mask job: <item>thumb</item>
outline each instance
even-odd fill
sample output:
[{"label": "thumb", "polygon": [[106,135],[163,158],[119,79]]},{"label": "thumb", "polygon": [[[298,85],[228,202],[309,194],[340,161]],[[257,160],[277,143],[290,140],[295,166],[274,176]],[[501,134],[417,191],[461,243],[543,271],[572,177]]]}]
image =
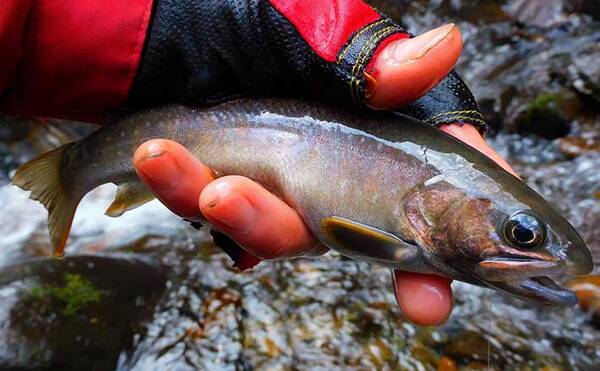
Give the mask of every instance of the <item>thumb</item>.
[{"label": "thumb", "polygon": [[462,49],[462,38],[459,29],[453,24],[448,24],[410,39],[402,39],[391,42],[382,49],[374,58],[366,70],[368,83],[367,94],[367,104],[371,107],[377,109],[393,109],[415,101],[436,85],[451,71],[459,56]]}]

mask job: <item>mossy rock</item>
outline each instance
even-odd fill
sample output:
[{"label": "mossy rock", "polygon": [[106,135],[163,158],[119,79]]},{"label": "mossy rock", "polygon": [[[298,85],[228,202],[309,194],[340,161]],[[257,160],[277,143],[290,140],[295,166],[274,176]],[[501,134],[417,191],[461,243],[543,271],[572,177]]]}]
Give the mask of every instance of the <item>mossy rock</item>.
[{"label": "mossy rock", "polygon": [[75,256],[59,261],[51,259],[39,259],[0,270],[0,291],[9,295],[3,303],[2,334],[3,340],[0,344],[0,369],[18,368],[23,370],[43,368],[67,370],[102,370],[115,368],[119,355],[133,345],[133,335],[143,332],[143,323],[151,318],[155,302],[164,289],[164,278],[160,268],[150,265],[146,261],[129,257]]},{"label": "mossy rock", "polygon": [[550,93],[537,96],[534,100],[533,99],[516,119],[516,125],[517,129],[520,134],[535,134],[545,138],[552,139],[563,137],[569,134],[570,130],[570,122],[564,112],[561,104],[563,101],[559,94]]}]

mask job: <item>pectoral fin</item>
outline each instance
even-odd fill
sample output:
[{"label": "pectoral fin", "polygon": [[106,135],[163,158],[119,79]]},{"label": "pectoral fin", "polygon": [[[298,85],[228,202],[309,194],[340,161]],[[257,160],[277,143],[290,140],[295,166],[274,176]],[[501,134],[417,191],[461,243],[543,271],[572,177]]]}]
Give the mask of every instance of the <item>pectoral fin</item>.
[{"label": "pectoral fin", "polygon": [[370,226],[366,225],[343,218],[334,216],[322,220],[321,229],[327,241],[324,241],[329,247],[345,255],[356,258],[399,268],[416,264],[421,255],[419,247],[403,240],[397,236]]},{"label": "pectoral fin", "polygon": [[117,193],[114,200],[105,212],[106,215],[113,217],[119,217],[127,211],[134,209],[154,199],[155,197],[141,181],[132,181],[118,185]]}]

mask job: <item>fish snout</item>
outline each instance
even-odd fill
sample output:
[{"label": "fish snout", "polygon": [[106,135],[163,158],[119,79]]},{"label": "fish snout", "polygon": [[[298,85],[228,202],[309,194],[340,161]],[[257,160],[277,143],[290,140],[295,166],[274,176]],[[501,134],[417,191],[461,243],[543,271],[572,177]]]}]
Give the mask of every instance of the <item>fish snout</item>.
[{"label": "fish snout", "polygon": [[566,250],[566,259],[564,260],[566,271],[570,275],[585,275],[590,273],[593,269],[593,259],[590,251],[586,245],[582,240],[580,243],[571,243]]}]

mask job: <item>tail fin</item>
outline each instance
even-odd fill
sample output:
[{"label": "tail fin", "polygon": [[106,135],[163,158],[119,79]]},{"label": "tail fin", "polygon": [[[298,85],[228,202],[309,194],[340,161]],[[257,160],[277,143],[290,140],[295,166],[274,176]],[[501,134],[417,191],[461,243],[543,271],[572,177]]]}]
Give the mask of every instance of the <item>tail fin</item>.
[{"label": "tail fin", "polygon": [[52,244],[54,249],[53,253],[54,257],[62,257],[69,234],[76,209],[81,197],[70,194],[61,178],[60,166],[62,155],[72,144],[68,144],[45,153],[18,168],[11,182],[23,189],[31,191],[30,198],[40,201],[48,211],[48,225]]}]

